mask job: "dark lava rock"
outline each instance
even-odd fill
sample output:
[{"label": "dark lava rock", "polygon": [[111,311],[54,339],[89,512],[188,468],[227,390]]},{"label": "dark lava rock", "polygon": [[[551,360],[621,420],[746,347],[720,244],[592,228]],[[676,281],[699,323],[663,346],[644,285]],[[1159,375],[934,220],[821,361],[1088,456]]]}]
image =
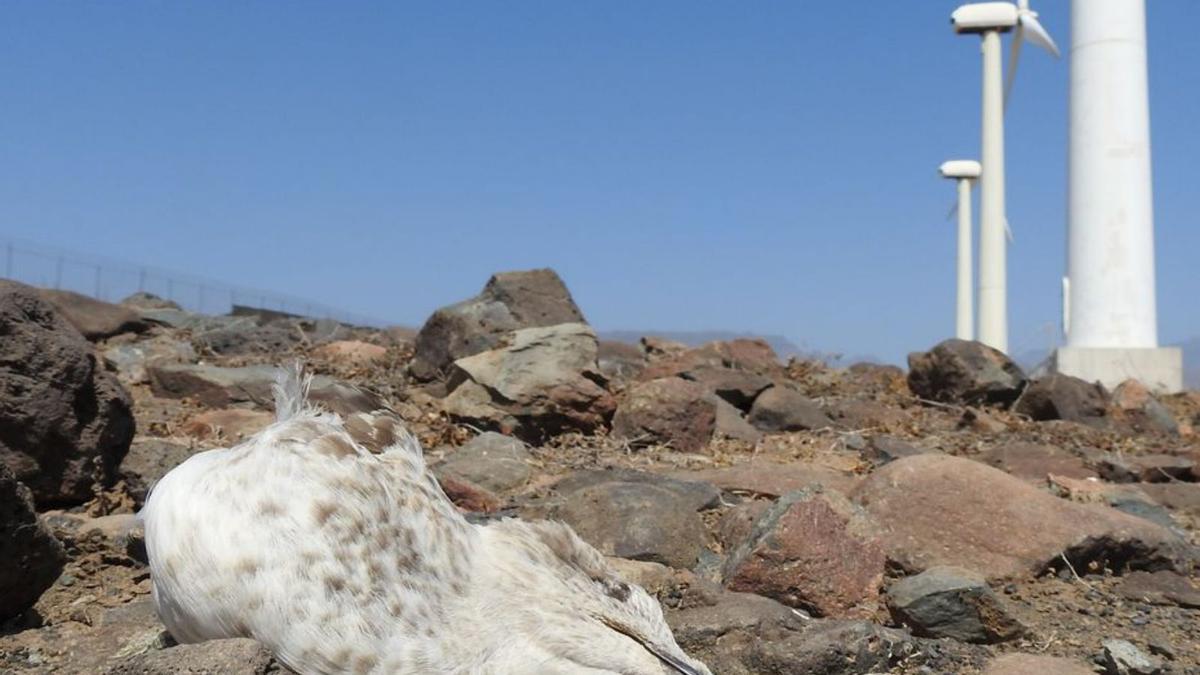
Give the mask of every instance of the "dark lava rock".
[{"label": "dark lava rock", "polygon": [[817,404],[796,390],[783,386],[774,386],[761,393],[755,400],[748,418],[751,424],[762,431],[778,432],[813,430],[831,427],[833,423]]},{"label": "dark lava rock", "polygon": [[110,484],[135,432],[130,398],[114,377],[99,366],[91,345],[52,305],[41,298],[35,290],[18,283],[0,280],[0,393],[0,461],[31,489],[39,506],[77,504],[92,498],[94,486]]},{"label": "dark lava rock", "polygon": [[920,397],[936,401],[972,405],[1007,405],[1016,400],[1026,385],[1025,374],[1018,365],[1001,352],[979,342],[950,339],[938,344],[928,352],[910,354],[908,384],[913,393]]},{"label": "dark lava rock", "polygon": [[134,440],[119,467],[120,476],[125,480],[126,489],[139,506],[143,504],[152,486],[168,472],[191,456],[196,450],[186,445],[156,438],[141,438]]},{"label": "dark lava rock", "polygon": [[917,635],[935,638],[949,637],[964,642],[987,644],[1006,641],[1020,636],[1025,628],[1012,615],[1004,602],[991,591],[983,577],[967,570],[953,567],[933,567],[920,574],[905,578],[893,584],[887,591],[887,604],[893,618],[898,624],[907,626]]},{"label": "dark lava rock", "polygon": [[1075,377],[1056,373],[1033,381],[1022,395],[1014,408],[1015,412],[1027,415],[1036,421],[1063,420],[1095,425],[1103,424],[1107,415],[1108,397],[1103,386],[1097,383],[1090,383]]},{"label": "dark lava rock", "polygon": [[19,615],[33,605],[44,591],[49,588],[61,573],[65,559],[63,548],[56,538],[39,522],[29,490],[17,480],[4,465],[0,463],[0,622]]},{"label": "dark lava rock", "polygon": [[435,311],[421,329],[416,339],[415,352],[409,371],[420,380],[427,381],[447,372],[453,361],[495,348],[503,336],[517,329],[549,326],[566,323],[584,323],[585,319],[559,276],[551,269],[499,273],[491,277],[479,295]]}]

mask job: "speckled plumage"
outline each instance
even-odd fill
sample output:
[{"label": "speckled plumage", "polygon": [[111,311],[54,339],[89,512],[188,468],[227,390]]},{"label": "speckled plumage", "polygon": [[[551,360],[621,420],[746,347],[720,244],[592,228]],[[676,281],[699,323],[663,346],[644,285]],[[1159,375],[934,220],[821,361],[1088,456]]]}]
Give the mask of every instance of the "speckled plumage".
[{"label": "speckled plumage", "polygon": [[419,444],[388,411],[342,417],[306,407],[303,378],[295,370],[277,387],[277,422],[237,447],[200,452],[166,475],[153,490],[143,511],[154,598],[160,616],[177,640],[188,642],[231,637],[252,637],[267,645],[285,665],[302,674],[363,673],[521,673],[659,675],[670,673],[710,673],[678,648],[657,604],[643,589],[621,582],[600,554],[561,523],[511,520],[473,526],[461,516],[426,469]]}]

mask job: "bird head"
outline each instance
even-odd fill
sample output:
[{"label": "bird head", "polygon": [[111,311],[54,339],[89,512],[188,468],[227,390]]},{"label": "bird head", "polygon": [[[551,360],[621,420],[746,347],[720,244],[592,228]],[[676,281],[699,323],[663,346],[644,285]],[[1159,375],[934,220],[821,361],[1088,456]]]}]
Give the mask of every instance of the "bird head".
[{"label": "bird head", "polygon": [[510,625],[513,650],[528,654],[531,649],[544,654],[547,672],[554,672],[557,663],[563,672],[575,672],[581,668],[632,675],[712,675],[705,665],[687,655],[677,644],[657,601],[642,588],[621,579],[598,551],[579,538],[569,526],[558,522],[505,520],[482,527],[489,544],[488,562],[490,582],[495,592],[510,599],[520,597],[522,610]]}]

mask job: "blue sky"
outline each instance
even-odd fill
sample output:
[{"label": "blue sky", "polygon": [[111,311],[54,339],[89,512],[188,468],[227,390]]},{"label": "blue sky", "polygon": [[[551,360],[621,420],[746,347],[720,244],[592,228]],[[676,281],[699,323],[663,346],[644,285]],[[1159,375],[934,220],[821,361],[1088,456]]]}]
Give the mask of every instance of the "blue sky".
[{"label": "blue sky", "polygon": [[[870,11],[849,15],[845,3],[548,2],[328,3],[6,3],[0,11],[0,234],[280,291],[415,326],[437,307],[475,293],[492,271],[551,265],[563,275],[591,322],[603,329],[731,329],[784,334],[810,348],[896,360],[953,332],[954,225],[944,219],[953,188],[935,176],[941,160],[978,154],[979,40],[953,35],[947,19],[956,2],[869,2]],[[1009,216],[1016,238],[1009,257],[1013,351],[1047,345],[1046,327],[1059,317],[1059,279],[1064,268],[1067,64],[1031,49],[1025,53],[1007,127]],[[1196,172],[1199,51],[1189,30],[1200,21],[1200,2],[1158,0],[1148,3],[1161,336],[1167,342],[1200,334]],[[1068,45],[1068,0],[1033,3],[1059,44]]]}]

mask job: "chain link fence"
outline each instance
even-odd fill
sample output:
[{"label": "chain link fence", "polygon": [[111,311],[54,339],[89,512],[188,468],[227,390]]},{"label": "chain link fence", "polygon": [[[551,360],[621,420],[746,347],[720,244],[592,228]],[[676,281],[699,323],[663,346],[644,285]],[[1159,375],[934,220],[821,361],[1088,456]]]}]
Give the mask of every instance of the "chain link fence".
[{"label": "chain link fence", "polygon": [[0,237],[0,270],[5,278],[35,286],[73,291],[109,302],[117,302],[136,292],[146,292],[173,301],[188,311],[215,315],[232,313],[234,309],[255,309],[317,319],[332,319],[350,325],[384,327],[390,323],[374,317],[353,313],[303,298],[251,288],[235,286],[214,280],[155,267],[130,264],[60,248]]}]

